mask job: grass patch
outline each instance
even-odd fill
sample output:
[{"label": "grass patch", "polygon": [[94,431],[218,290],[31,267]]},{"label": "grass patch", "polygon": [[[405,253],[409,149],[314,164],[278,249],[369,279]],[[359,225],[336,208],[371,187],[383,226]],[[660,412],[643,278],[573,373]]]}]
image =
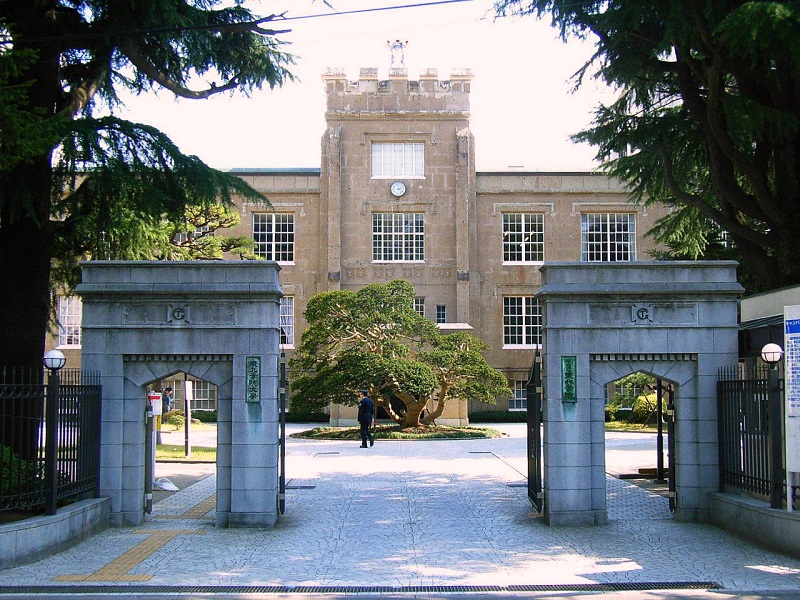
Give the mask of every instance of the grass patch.
[{"label": "grass patch", "polygon": [[[636,432],[657,433],[657,427],[650,425],[644,425],[640,423],[629,423],[622,421],[611,421],[605,423],[605,429],[608,431],[625,431]],[[663,430],[666,434],[667,428],[665,423]]]},{"label": "grass patch", "polygon": [[197,461],[208,462],[216,462],[216,457],[217,451],[215,447],[192,446],[190,458],[185,456],[185,445],[172,445],[162,444],[156,446],[156,460],[183,460],[197,462]]},{"label": "grass patch", "polygon": [[[482,439],[502,437],[502,433],[494,429],[478,427],[459,427],[437,426],[414,428],[402,428],[398,426],[378,426],[372,431],[376,440],[412,440],[435,439]],[[293,434],[294,437],[310,439],[343,440],[361,440],[360,428],[318,427],[313,429]]]},{"label": "grass patch", "polygon": [[[193,420],[190,426],[190,431],[217,431],[217,422],[207,423]],[[185,429],[184,423],[177,425],[173,423],[162,423],[161,430],[166,432],[179,431],[184,431]]]}]

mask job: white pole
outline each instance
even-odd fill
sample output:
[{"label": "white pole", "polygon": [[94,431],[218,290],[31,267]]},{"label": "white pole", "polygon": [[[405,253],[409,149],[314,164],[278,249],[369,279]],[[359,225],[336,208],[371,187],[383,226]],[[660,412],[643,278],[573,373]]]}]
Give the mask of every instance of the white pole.
[{"label": "white pole", "polygon": [[184,381],[185,428],[185,457],[190,457],[191,455],[190,427],[191,419],[191,407],[193,399],[193,382],[185,378]]}]

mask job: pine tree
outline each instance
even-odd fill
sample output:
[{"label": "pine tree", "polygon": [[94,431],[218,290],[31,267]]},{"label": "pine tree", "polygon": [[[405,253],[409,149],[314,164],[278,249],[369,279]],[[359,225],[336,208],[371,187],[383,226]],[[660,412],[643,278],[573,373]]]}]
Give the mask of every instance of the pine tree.
[{"label": "pine tree", "polygon": [[413,310],[414,288],[407,280],[395,280],[385,284],[370,284],[357,291],[342,290],[319,293],[310,299],[305,314],[308,326],[302,335],[301,343],[290,361],[292,405],[306,412],[320,411],[331,403],[354,405],[358,403],[358,390],[367,389],[377,405],[402,427],[430,426],[443,412],[448,401],[455,399],[472,399],[494,404],[496,396],[512,396],[506,377],[486,362],[483,353],[491,349],[483,341],[466,332],[442,334],[433,323]]},{"label": "pine tree", "polygon": [[800,44],[796,43],[800,24],[800,1],[636,0],[499,0],[496,7],[500,14],[549,15],[565,40],[572,36],[596,38],[596,53],[576,75],[576,86],[588,75],[595,75],[620,91],[615,101],[597,108],[592,126],[573,137],[595,145],[606,172],[630,184],[633,201],[667,203],[676,209],[660,223],[652,235],[677,251],[677,256],[704,257],[708,241],[724,230],[733,244],[736,256],[761,290],[800,283],[800,136]]},{"label": "pine tree", "polygon": [[114,115],[120,89],[139,94],[161,87],[181,98],[201,99],[222,93],[250,93],[265,86],[278,87],[291,78],[292,58],[269,23],[281,20],[279,14],[258,18],[239,1],[203,0],[16,0],[0,3],[3,51],[0,55],[0,212],[0,279],[4,283],[0,303],[6,326],[0,329],[0,365],[39,365],[43,352],[53,284],[52,274],[63,278],[77,258],[95,256],[120,231],[182,219],[187,206],[211,207],[217,203],[230,203],[235,196],[264,201],[260,195],[235,176],[212,169],[195,156],[185,156],[163,133],[146,125],[124,121]]}]

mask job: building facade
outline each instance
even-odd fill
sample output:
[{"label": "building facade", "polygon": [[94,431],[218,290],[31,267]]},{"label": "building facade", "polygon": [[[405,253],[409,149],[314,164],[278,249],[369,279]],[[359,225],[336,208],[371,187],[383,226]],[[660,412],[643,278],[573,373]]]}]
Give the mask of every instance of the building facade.
[{"label": "building facade", "polygon": [[[469,411],[525,409],[525,383],[535,349],[541,344],[541,311],[535,294],[541,282],[539,267],[546,261],[616,262],[648,259],[653,242],[644,235],[667,209],[630,205],[624,184],[604,176],[585,172],[476,171],[475,141],[470,129],[470,71],[455,71],[442,80],[434,69],[411,81],[404,68],[392,68],[387,80],[379,78],[377,69],[362,69],[358,80],[349,80],[344,72],[330,71],[323,76],[327,100],[326,128],[321,139],[321,168],[235,170],[236,174],[268,197],[271,207],[240,202],[241,224],[232,234],[252,236],[258,256],[280,263],[280,284],[285,294],[281,316],[287,355],[299,342],[304,326],[303,314],[308,300],[317,293],[332,290],[356,290],[369,283],[406,279],[416,288],[415,308],[445,330],[467,329],[492,346],[486,359],[507,376],[515,397],[498,399],[497,406],[469,405]],[[440,421],[466,421],[466,407],[462,404]],[[334,422],[345,424],[356,416],[335,412]]]}]

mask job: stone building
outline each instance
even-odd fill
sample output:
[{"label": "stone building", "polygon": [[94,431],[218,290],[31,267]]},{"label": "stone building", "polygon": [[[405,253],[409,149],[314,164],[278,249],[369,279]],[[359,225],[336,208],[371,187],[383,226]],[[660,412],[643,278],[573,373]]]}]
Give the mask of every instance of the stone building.
[{"label": "stone building", "polygon": [[[330,71],[322,76],[327,97],[326,128],[322,136],[320,168],[234,170],[237,174],[270,199],[271,209],[242,202],[240,228],[230,233],[252,236],[259,256],[280,263],[280,284],[285,294],[281,311],[287,355],[297,343],[304,328],[303,315],[307,301],[322,290],[357,289],[369,283],[406,279],[416,288],[416,309],[446,330],[469,329],[492,347],[486,359],[507,375],[515,397],[498,399],[497,406],[455,404],[439,423],[466,423],[468,411],[525,409],[525,383],[534,352],[540,343],[541,312],[535,294],[541,282],[539,267],[546,261],[628,261],[648,259],[653,242],[644,235],[664,212],[663,206],[646,208],[629,205],[624,185],[605,176],[586,172],[476,171],[474,139],[470,129],[470,71],[455,71],[441,80],[436,70],[429,70],[413,81],[404,68],[391,68],[388,79],[379,78],[377,69],[361,69],[358,80],[349,80],[344,72]],[[333,424],[354,424],[355,412],[333,408]]]},{"label": "stone building", "polygon": [[[358,81],[349,80],[343,72],[331,71],[323,76],[327,99],[326,126],[321,145],[321,170],[242,170],[237,173],[269,198],[275,212],[249,205],[242,206],[242,234],[253,235],[260,255],[281,263],[280,281],[286,296],[284,307],[288,349],[298,342],[304,325],[302,317],[307,300],[320,291],[356,288],[401,277],[414,285],[417,294],[416,309],[446,330],[469,328],[492,347],[486,359],[507,374],[516,398],[498,400],[498,406],[472,405],[468,410],[524,408],[524,387],[534,350],[540,342],[541,313],[534,294],[540,284],[539,266],[546,261],[629,261],[647,258],[651,245],[644,234],[664,211],[631,206],[622,183],[591,173],[476,172],[475,141],[470,130],[469,96],[472,77],[469,71],[457,71],[442,80],[434,69],[411,81],[404,69],[392,69],[387,80],[379,79],[377,69],[362,69]],[[455,407],[440,422],[466,420],[466,406]],[[333,422],[350,422],[355,415],[334,410]]]}]

